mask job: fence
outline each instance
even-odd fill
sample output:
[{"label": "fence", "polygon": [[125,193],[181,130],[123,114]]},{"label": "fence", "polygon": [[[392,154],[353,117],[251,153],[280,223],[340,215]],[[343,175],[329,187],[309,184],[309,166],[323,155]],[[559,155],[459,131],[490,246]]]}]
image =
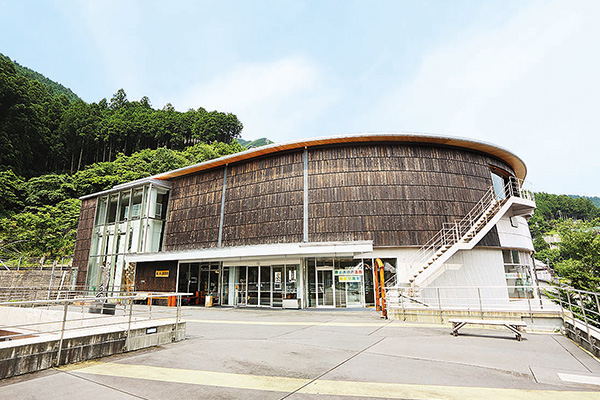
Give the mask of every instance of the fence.
[{"label": "fence", "polygon": [[[138,293],[124,296],[117,293],[110,293],[103,298],[84,296],[80,292],[70,291],[67,298],[55,300],[8,301],[0,302],[0,365],[0,378],[17,375],[52,366],[85,360],[184,339],[185,334],[185,323],[181,322],[181,299],[188,293]],[[166,300],[171,307],[158,307],[152,303],[157,298]],[[37,369],[31,369],[34,364]]]},{"label": "fence", "polygon": [[506,316],[530,318],[532,323],[536,317],[548,318],[554,316],[562,320],[566,334],[588,348],[596,354],[600,354],[600,293],[573,289],[568,287],[550,286],[492,286],[432,287],[418,288],[397,286],[386,288],[388,310],[405,320],[411,316],[426,314],[443,322],[447,322],[449,318],[466,315],[481,318],[506,318]]},{"label": "fence", "polygon": [[50,258],[50,259],[43,257],[21,257],[14,259],[6,259],[0,258],[0,269],[9,270],[35,269],[44,270],[50,269],[53,270],[70,270],[72,267],[72,257],[62,257],[54,259]]}]

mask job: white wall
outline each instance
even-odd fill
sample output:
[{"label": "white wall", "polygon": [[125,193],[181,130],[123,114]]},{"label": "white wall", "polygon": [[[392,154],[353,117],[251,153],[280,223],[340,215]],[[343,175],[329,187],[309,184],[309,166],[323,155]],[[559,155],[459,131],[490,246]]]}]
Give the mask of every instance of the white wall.
[{"label": "white wall", "polygon": [[[508,298],[502,253],[502,249],[482,249],[477,248],[470,250],[460,250],[447,261],[442,268],[443,272],[427,286],[432,287],[454,287],[450,289],[443,288],[439,290],[442,306],[466,306],[475,308],[479,306],[479,296],[481,295],[483,305],[501,304],[509,302]],[[426,288],[422,290],[422,298],[428,303],[437,305],[438,289]],[[497,288],[488,288],[493,285]]]},{"label": "white wall", "polygon": [[519,216],[512,217],[513,221],[516,225],[516,227],[512,226],[510,217],[506,215],[497,222],[497,228],[501,247],[517,249],[525,249],[533,251],[533,244],[527,220],[523,217]]}]

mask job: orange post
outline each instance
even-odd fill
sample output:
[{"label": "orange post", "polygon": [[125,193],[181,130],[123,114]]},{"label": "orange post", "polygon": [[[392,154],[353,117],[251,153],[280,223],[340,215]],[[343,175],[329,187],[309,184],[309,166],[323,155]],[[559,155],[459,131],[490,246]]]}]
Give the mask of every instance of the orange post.
[{"label": "orange post", "polygon": [[378,257],[375,261],[375,273],[376,289],[377,297],[376,295],[377,303],[377,311],[382,310],[382,317],[387,318],[387,313],[385,297],[385,286],[384,264]]},{"label": "orange post", "polygon": [[376,259],[375,262],[374,274],[375,292],[375,299],[376,311],[380,311],[380,298],[379,279],[378,266],[377,262],[380,259]]}]

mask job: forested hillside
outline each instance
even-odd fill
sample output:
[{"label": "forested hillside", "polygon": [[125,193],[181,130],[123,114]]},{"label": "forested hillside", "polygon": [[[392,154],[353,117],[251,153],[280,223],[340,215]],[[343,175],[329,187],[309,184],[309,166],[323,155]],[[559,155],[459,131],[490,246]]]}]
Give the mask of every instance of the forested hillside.
[{"label": "forested hillside", "polygon": [[[535,252],[535,258],[549,264],[561,278],[562,282],[570,285],[578,289],[596,291],[600,290],[600,210],[589,198],[541,193],[536,193],[536,200],[537,208],[529,223],[534,242]],[[559,235],[561,241],[557,248],[552,248],[544,241],[543,236]]]},{"label": "forested hillside", "polygon": [[238,142],[244,147],[248,149],[253,148],[259,147],[274,143],[270,140],[266,138],[262,138],[252,141],[245,140],[241,139],[238,139]]},{"label": "forested hillside", "polygon": [[600,208],[600,197],[594,196],[585,196],[573,195],[569,195],[569,197],[576,198],[585,198],[590,200],[596,207]]},{"label": "forested hillside", "polygon": [[81,99],[72,91],[72,90],[62,85],[31,69],[21,65],[14,61],[12,61],[15,67],[17,74],[42,83],[49,92],[51,94],[55,97],[59,97],[63,93],[71,103]]},{"label": "forested hillside", "polygon": [[93,163],[114,160],[119,153],[129,155],[137,151],[162,147],[181,151],[192,144],[219,142],[230,143],[240,135],[243,126],[234,114],[207,110],[200,108],[178,113],[169,103],[160,109],[154,109],[149,99],[144,97],[138,101],[129,101],[124,90],[120,89],[109,101],[105,99],[89,104],[77,99],[70,98],[65,94],[46,85],[46,79],[39,78],[37,73],[25,71],[22,67],[18,67],[7,57],[0,55],[0,169],[11,169],[15,174],[30,177],[50,172],[63,171],[76,172]]},{"label": "forested hillside", "polygon": [[138,101],[129,101],[124,90],[119,90],[109,101],[105,99],[89,104],[81,100],[72,91],[36,72],[13,63],[9,58],[0,54],[0,260],[17,259],[21,257],[47,257],[70,256],[73,251],[80,206],[79,196],[110,188],[115,185],[244,150],[237,141],[243,126],[234,114],[200,109],[177,112],[169,103],[161,109],[154,109],[146,96]]}]

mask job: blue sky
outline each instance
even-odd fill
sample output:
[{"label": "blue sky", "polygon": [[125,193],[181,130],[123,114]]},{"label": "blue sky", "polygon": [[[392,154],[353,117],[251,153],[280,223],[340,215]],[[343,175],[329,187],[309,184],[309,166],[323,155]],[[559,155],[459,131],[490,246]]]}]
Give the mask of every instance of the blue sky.
[{"label": "blue sky", "polygon": [[243,138],[267,137],[275,141],[358,132],[423,132],[464,137],[490,142],[513,151],[528,164],[530,188],[537,191],[600,195],[600,95],[600,23],[600,1],[457,1],[255,1],[66,1],[0,0],[0,52],[70,88],[87,102],[96,102],[123,87],[132,101],[147,95],[156,109],[170,102],[179,110],[202,107],[235,113],[244,124]]}]

